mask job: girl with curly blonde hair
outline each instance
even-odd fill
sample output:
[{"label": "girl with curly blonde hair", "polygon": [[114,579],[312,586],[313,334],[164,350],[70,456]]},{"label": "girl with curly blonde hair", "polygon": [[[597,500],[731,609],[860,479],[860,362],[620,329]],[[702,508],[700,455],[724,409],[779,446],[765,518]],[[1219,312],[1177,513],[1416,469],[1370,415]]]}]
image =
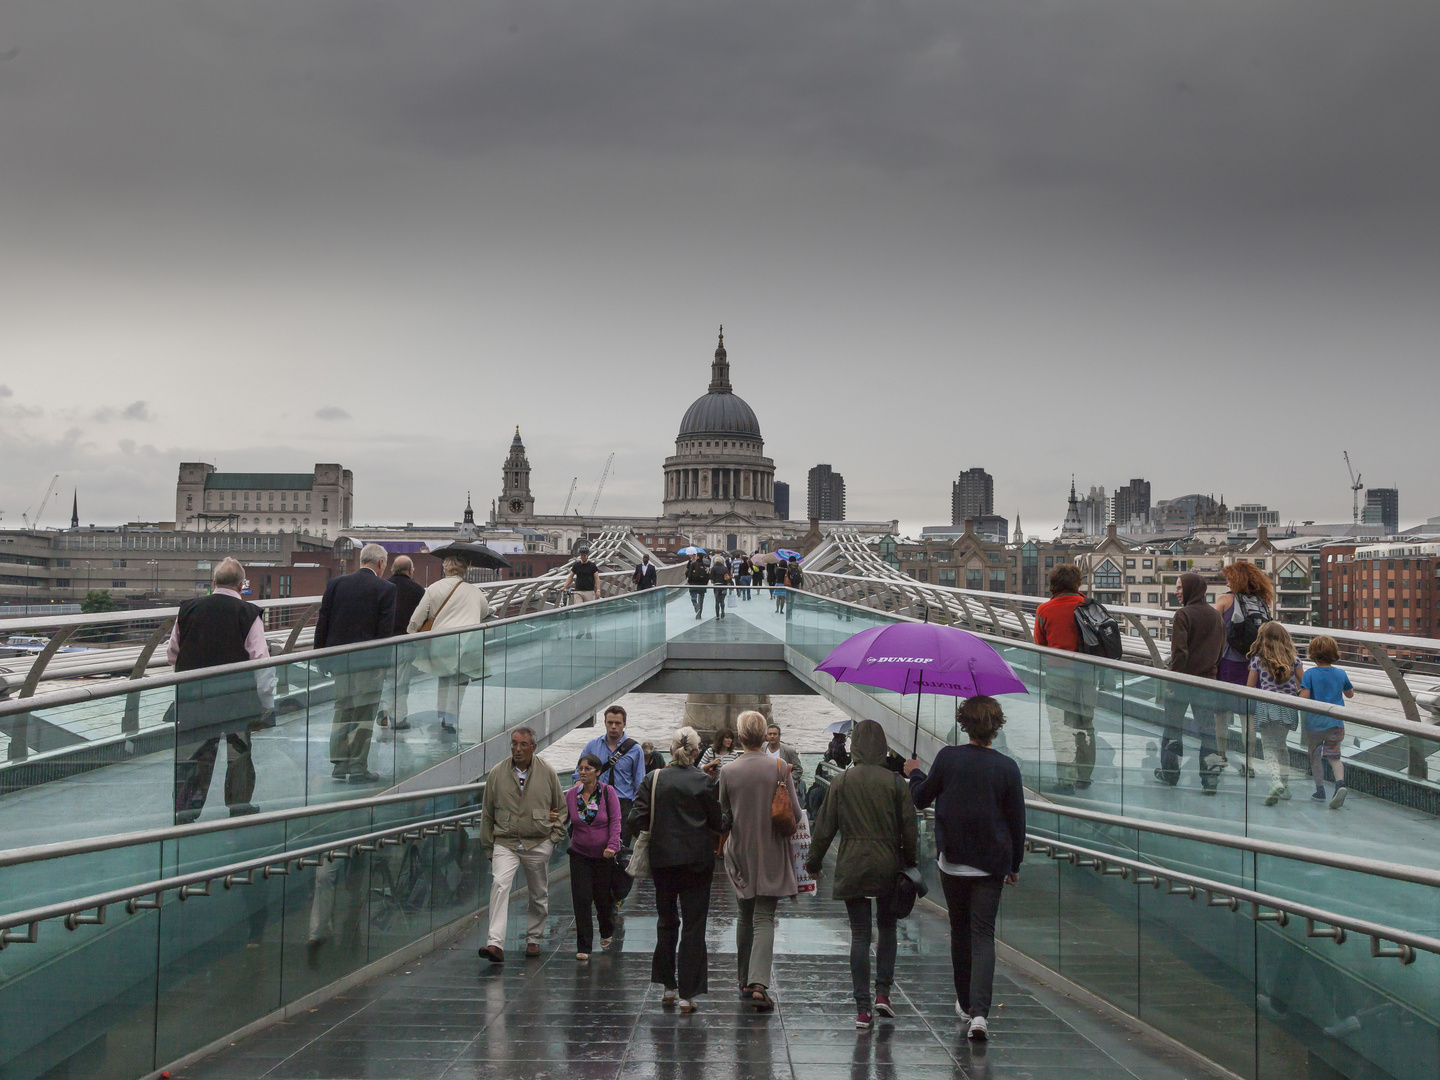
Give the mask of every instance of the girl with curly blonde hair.
[{"label": "girl with curly blonde hair", "polygon": [[[1272,620],[1261,627],[1251,648],[1247,685],[1277,694],[1300,697],[1303,669],[1292,639],[1283,624]],[[1254,702],[1253,714],[1271,779],[1271,789],[1265,800],[1266,806],[1272,806],[1282,799],[1289,800],[1288,734],[1299,726],[1299,710],[1270,702]]]}]

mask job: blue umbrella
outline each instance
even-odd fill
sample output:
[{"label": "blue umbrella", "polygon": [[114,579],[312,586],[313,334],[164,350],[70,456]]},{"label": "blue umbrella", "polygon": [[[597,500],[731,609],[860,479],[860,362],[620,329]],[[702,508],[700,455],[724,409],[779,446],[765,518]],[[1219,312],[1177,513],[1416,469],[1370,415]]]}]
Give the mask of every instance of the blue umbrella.
[{"label": "blue umbrella", "polygon": [[693,554],[706,554],[705,549],[692,546],[688,546],[679,550],[678,554],[687,556]]},{"label": "blue umbrella", "polygon": [[778,549],[775,553],[779,558],[790,560],[799,561],[803,558],[799,552],[789,549]]}]

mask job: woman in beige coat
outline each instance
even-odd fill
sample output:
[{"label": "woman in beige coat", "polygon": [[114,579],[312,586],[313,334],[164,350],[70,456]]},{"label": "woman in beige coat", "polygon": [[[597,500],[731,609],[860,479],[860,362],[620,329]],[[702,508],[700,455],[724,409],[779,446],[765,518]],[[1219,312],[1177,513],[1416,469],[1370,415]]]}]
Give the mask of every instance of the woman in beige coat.
[{"label": "woman in beige coat", "polygon": [[[438,677],[437,708],[442,734],[456,735],[463,692],[471,679],[485,677],[482,633],[449,636],[430,641],[419,647],[413,661],[420,669]],[[488,617],[490,609],[484,592],[465,580],[470,564],[462,557],[448,554],[443,560],[444,578],[429,586],[410,619],[406,632],[418,634],[427,620],[433,619],[432,631],[453,630],[475,626]]]},{"label": "woman in beige coat", "polygon": [[779,783],[783,780],[797,821],[801,812],[789,766],[765,753],[766,720],[758,711],[742,712],[737,723],[742,756],[720,769],[720,800],[730,832],[724,855],[725,868],[737,895],[740,914],[737,924],[737,962],[741,995],[759,1011],[772,1011],[776,1005],[769,994],[777,904],[782,897],[793,897],[799,892],[790,840],[776,833],[771,820],[771,805]]}]

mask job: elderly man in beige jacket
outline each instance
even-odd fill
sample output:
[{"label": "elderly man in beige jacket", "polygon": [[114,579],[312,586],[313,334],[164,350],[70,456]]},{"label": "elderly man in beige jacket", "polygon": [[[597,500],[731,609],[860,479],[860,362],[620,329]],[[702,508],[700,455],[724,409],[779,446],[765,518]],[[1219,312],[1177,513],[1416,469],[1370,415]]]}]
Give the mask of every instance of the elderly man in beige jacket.
[{"label": "elderly man in beige jacket", "polygon": [[503,946],[508,920],[508,906],[516,873],[523,867],[529,896],[526,956],[538,956],[548,913],[548,869],[553,850],[565,837],[567,812],[562,786],[554,769],[536,754],[536,735],[529,727],[518,727],[512,731],[510,758],[499,763],[488,775],[483,798],[480,843],[493,868],[487,943],[478,954],[496,964],[504,962]]}]

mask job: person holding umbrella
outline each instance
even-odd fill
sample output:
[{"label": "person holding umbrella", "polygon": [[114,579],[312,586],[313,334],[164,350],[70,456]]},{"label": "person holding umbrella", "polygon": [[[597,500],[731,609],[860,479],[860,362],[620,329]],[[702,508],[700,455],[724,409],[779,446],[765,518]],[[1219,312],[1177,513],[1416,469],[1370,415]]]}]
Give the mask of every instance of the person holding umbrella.
[{"label": "person holding umbrella", "polygon": [[997,700],[984,695],[966,698],[957,713],[958,722],[969,737],[968,745],[941,748],[928,776],[913,757],[905,765],[915,808],[922,810],[934,804],[939,868],[950,920],[952,968],[957,999],[955,1010],[972,1040],[987,1040],[995,961],[994,929],[1004,885],[1015,885],[1025,850],[1026,825],[1023,782],[1016,761],[990,747],[1006,718]]},{"label": "person holding umbrella", "polygon": [[[489,616],[490,609],[485,593],[465,579],[473,560],[465,552],[440,549],[444,577],[427,588],[411,616],[406,630],[411,634],[432,630],[451,630],[477,625]],[[482,637],[479,633],[462,638],[460,649],[450,637],[433,642],[430,647],[418,649],[413,663],[420,669],[438,677],[437,712],[442,737],[458,735],[458,720],[465,688],[474,677],[485,677]]]}]

